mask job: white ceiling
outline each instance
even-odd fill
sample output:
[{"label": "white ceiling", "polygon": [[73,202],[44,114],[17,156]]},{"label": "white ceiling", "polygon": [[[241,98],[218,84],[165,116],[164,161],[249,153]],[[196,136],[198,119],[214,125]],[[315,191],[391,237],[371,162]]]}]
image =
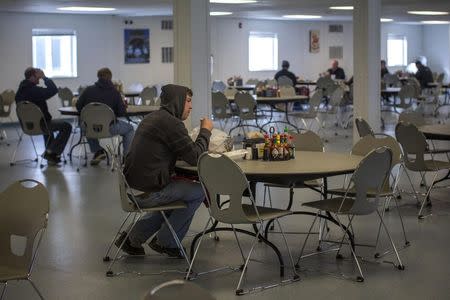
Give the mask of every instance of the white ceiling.
[{"label": "white ceiling", "polygon": [[[257,3],[236,5],[214,4],[211,5],[211,10],[219,11],[231,11],[234,13],[229,17],[242,18],[273,19],[280,19],[283,14],[317,14],[322,15],[324,20],[351,20],[351,11],[333,11],[328,8],[330,6],[345,5],[352,5],[353,0],[259,0]],[[114,7],[118,10],[105,14],[110,14],[124,16],[141,16],[172,15],[172,0],[80,0],[76,1],[68,0],[0,0],[0,11],[7,12],[30,12],[53,13],[64,13],[57,10],[58,7],[65,6],[91,6]],[[401,22],[415,22],[423,20],[446,20],[450,21],[450,16],[413,16],[406,13],[407,10],[437,10],[450,12],[450,0],[382,0],[382,17],[387,18],[392,18],[396,21]]]}]

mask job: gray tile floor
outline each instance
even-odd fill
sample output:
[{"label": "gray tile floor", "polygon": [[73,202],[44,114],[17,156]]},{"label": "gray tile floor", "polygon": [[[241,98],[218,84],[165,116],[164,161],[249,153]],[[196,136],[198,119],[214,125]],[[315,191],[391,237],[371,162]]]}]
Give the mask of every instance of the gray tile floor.
[{"label": "gray tile floor", "polygon": [[[9,160],[14,147],[0,144],[0,190],[17,179],[32,178],[41,181],[49,189],[51,206],[49,224],[32,277],[47,299],[141,299],[149,289],[161,282],[182,277],[179,273],[167,273],[161,276],[146,276],[140,277],[130,274],[108,279],[105,275],[107,267],[102,258],[113,233],[117,228],[123,216],[119,202],[116,175],[104,166],[84,168],[77,174],[76,164],[41,169],[33,163],[9,167]],[[404,194],[400,204],[411,246],[400,251],[406,269],[401,272],[385,261],[394,261],[394,255],[388,255],[373,263],[373,250],[362,246],[356,250],[369,260],[361,263],[367,281],[360,283],[343,279],[339,274],[355,274],[356,270],[350,258],[348,248],[343,252],[345,260],[337,262],[333,253],[324,254],[302,260],[300,282],[240,297],[255,299],[297,299],[301,298],[316,299],[450,299],[450,234],[450,190],[441,189],[432,193],[433,215],[422,221],[417,220],[415,202],[410,196]],[[198,270],[204,270],[227,264],[236,265],[240,263],[240,256],[232,234],[220,233],[220,242],[215,242],[211,237],[205,240],[196,265]],[[278,278],[276,260],[272,250],[259,244],[247,275],[247,283],[276,282]],[[233,299],[235,286],[239,277],[238,272],[220,272],[201,277],[194,282],[208,290],[218,299]],[[117,264],[115,270],[137,270],[143,272],[154,272],[161,269],[184,269],[182,261],[158,257],[147,248],[150,258],[124,259]],[[355,220],[357,243],[370,243],[374,241],[378,225],[375,215]],[[27,282],[12,282],[8,288],[6,299],[38,299]],[[306,231],[312,219],[304,216],[292,216],[282,221],[286,231]],[[399,220],[393,208],[385,217],[398,247],[402,249],[403,241]],[[348,151],[351,147],[351,139],[331,136],[330,141],[326,146],[327,150]],[[310,191],[296,190],[294,209],[299,209],[302,202],[317,199],[317,195]],[[206,221],[207,210],[201,206],[195,217],[190,234],[200,231]],[[294,256],[298,256],[304,235],[288,234],[288,240]],[[276,205],[282,207],[286,205],[288,197],[287,190],[273,189],[272,195]],[[19,155],[30,155],[31,145],[27,140]],[[273,233],[272,240],[282,249],[282,239]],[[330,179],[331,186],[338,186],[343,177]],[[338,228],[331,226],[330,237],[338,237]],[[251,239],[243,235],[242,240],[245,248],[249,246]],[[307,250],[314,251],[315,245],[313,237],[312,242],[308,243]],[[262,187],[258,185],[258,198],[262,197]],[[184,245],[189,245],[192,237],[184,239]],[[407,188],[406,181],[401,181],[401,188]],[[392,132],[392,124],[388,124],[387,133]],[[9,127],[8,134],[14,138],[14,133]],[[384,237],[382,244],[387,248],[387,241]],[[282,250],[286,261],[287,252]],[[38,145],[42,149],[41,138]],[[346,133],[351,135],[350,128]]]}]

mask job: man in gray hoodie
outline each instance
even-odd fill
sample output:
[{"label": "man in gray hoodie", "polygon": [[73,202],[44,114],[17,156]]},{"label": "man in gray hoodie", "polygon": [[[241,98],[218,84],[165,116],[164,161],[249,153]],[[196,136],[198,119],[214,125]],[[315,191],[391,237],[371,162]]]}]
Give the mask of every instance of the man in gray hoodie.
[{"label": "man in gray hoodie", "polygon": [[[187,180],[173,179],[176,160],[183,160],[192,165],[196,165],[199,157],[203,152],[207,151],[213,125],[212,121],[207,118],[201,119],[201,128],[197,139],[193,143],[183,122],[187,119],[192,108],[192,91],[186,87],[170,84],[162,87],[161,100],[161,109],[146,116],[137,129],[125,161],[124,174],[129,185],[133,188],[146,192],[149,196],[138,199],[140,207],[150,207],[170,203],[176,201],[184,201],[188,207],[169,212],[169,221],[177,234],[178,238],[182,240],[188,230],[196,210],[204,199],[204,193],[199,183]],[[158,252],[167,254],[172,257],[181,257],[180,252],[160,213],[150,213],[138,221],[125,242],[122,249],[130,255],[141,255],[145,253],[142,246],[154,233],[158,232],[156,236],[149,244],[152,249]],[[122,233],[115,245],[120,245],[127,233]]]}]

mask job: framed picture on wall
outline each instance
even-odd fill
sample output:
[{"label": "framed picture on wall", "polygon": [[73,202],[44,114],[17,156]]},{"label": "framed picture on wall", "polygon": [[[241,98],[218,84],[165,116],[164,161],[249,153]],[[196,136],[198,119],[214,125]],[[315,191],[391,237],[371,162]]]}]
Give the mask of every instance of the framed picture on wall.
[{"label": "framed picture on wall", "polygon": [[318,30],[310,30],[310,45],[309,52],[312,53],[319,53],[320,51],[320,31]]},{"label": "framed picture on wall", "polygon": [[150,50],[149,41],[150,29],[124,29],[124,64],[133,64],[150,63]]}]

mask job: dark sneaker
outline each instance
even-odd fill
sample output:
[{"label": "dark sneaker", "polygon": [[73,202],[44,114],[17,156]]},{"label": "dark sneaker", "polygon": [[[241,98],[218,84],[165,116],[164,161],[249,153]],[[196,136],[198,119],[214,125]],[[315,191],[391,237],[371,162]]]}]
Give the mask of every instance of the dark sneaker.
[{"label": "dark sneaker", "polygon": [[[170,248],[164,247],[158,243],[158,241],[156,237],[154,237],[149,244],[150,248],[156,252],[160,253],[161,254],[167,254],[169,257],[174,258],[184,258],[183,254],[180,250],[179,248]],[[186,250],[183,246],[184,252],[186,252]]]},{"label": "dark sneaker", "polygon": [[[121,250],[130,255],[145,255],[145,252],[143,247],[142,246],[138,247],[132,246],[130,240],[127,238],[123,244]],[[121,245],[127,234],[126,232],[122,232],[119,236],[115,242],[115,244],[119,249]]]},{"label": "dark sneaker", "polygon": [[56,154],[54,153],[50,153],[46,151],[43,155],[43,158],[46,159],[49,165],[56,165],[61,162],[61,161],[60,157]]},{"label": "dark sneaker", "polygon": [[90,161],[90,165],[92,166],[97,165],[103,160],[107,158],[106,151],[104,149],[100,149],[102,150],[97,151],[94,155],[93,159]]}]

